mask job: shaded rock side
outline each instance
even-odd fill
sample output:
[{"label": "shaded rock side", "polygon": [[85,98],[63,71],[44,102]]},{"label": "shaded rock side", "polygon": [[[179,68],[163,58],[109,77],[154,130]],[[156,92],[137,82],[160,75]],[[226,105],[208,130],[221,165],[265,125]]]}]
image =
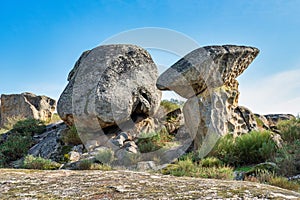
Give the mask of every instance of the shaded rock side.
[{"label": "shaded rock side", "polygon": [[138,121],[154,114],[159,106],[161,97],[161,92],[156,88],[155,84],[158,76],[158,72],[157,68],[148,52],[140,47],[132,45],[106,45],[97,47],[89,51],[84,52],[76,63],[68,78],[69,83],[61,95],[58,104],[58,113],[63,120],[69,125],[74,125],[74,117],[80,120],[84,126],[99,128],[104,128],[116,125],[120,125],[127,121]]},{"label": "shaded rock side", "polygon": [[157,82],[157,87],[161,90],[172,90],[185,98],[189,98],[203,92],[208,88],[216,88],[225,85],[230,87],[236,89],[238,85],[236,78],[243,72],[254,59],[258,55],[259,51],[257,48],[252,47],[229,45],[225,45],[223,46],[208,46],[196,49],[185,56],[173,65],[160,76]]},{"label": "shaded rock side", "polygon": [[52,115],[55,110],[56,106],[56,101],[46,96],[38,96],[34,94],[30,93],[24,93],[20,94],[8,94],[10,95],[2,94],[1,97],[1,115],[0,127],[7,123],[9,118],[31,118],[38,119],[43,121],[47,121],[51,120]]}]

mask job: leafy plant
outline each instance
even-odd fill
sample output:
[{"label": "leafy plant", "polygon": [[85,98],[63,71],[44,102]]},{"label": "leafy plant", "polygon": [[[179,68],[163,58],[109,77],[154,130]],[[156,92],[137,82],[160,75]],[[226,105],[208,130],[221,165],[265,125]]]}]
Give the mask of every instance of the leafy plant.
[{"label": "leafy plant", "polygon": [[166,129],[162,129],[161,131],[152,133],[142,133],[139,137],[137,142],[137,146],[138,146],[140,152],[143,153],[152,152],[157,150],[167,145],[167,143],[171,142],[173,140],[174,136],[170,135],[167,131]]},{"label": "leafy plant", "polygon": [[71,126],[67,131],[63,133],[62,140],[65,144],[77,145],[82,144],[82,142],[79,136],[75,126]]},{"label": "leafy plant", "polygon": [[13,125],[13,130],[14,132],[23,133],[27,134],[27,133],[31,135],[38,134],[39,134],[43,133],[46,129],[46,127],[43,121],[35,119],[25,119],[17,122]]},{"label": "leafy plant", "polygon": [[97,160],[103,164],[111,164],[112,161],[113,163],[114,157],[114,151],[108,148],[106,149],[103,148],[99,150],[95,157],[96,159]]},{"label": "leafy plant", "polygon": [[219,167],[223,166],[223,162],[219,159],[215,157],[206,157],[208,158],[204,158],[200,161],[200,165],[203,167]]},{"label": "leafy plant", "polygon": [[32,145],[33,143],[31,136],[27,135],[21,136],[23,135],[11,134],[7,139],[0,147],[0,164],[3,165],[7,165],[10,161],[14,161],[21,158],[23,156],[24,156]]},{"label": "leafy plant", "polygon": [[290,190],[295,190],[293,191],[299,192],[300,190],[300,184],[296,182],[292,181],[288,181],[288,179],[283,177],[278,177],[274,176],[276,177],[271,177],[269,181],[269,184],[275,186]]},{"label": "leafy plant", "polygon": [[277,127],[283,140],[286,142],[291,143],[296,140],[300,140],[300,119],[293,119],[289,120],[285,120],[278,122]]},{"label": "leafy plant", "polygon": [[177,109],[181,107],[181,105],[173,101],[174,102],[167,100],[162,100],[160,105],[167,111],[165,112],[170,112]]},{"label": "leafy plant", "polygon": [[235,138],[231,135],[227,135],[221,138],[217,143],[210,155],[218,158],[224,162],[230,165],[238,166],[250,164],[256,164],[267,161],[273,157],[277,147],[271,136],[272,132],[264,131],[261,132],[257,131],[252,131],[252,132],[245,134]]},{"label": "leafy plant", "polygon": [[60,166],[60,164],[52,161],[53,160],[47,159],[45,159],[41,157],[35,157],[31,155],[27,155],[24,160],[23,163],[23,167],[29,169],[49,170],[51,170],[58,169]]}]

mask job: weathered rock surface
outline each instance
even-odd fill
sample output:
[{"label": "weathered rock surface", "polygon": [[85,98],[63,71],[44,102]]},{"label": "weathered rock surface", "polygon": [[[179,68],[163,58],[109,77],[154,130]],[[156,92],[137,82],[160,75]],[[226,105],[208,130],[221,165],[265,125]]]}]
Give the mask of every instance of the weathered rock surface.
[{"label": "weathered rock surface", "polygon": [[62,123],[58,123],[57,125],[56,123],[54,127],[52,124],[51,129],[49,129],[44,133],[35,137],[36,143],[34,146],[29,149],[28,154],[37,157],[39,156],[46,159],[50,159],[54,161],[60,161],[63,157],[62,151],[63,143],[61,140],[62,132],[66,130],[67,130],[67,128],[66,124]]},{"label": "weathered rock surface", "polygon": [[267,115],[264,115],[264,116],[268,121],[268,123],[269,127],[276,126],[278,122],[283,120],[287,120],[296,119],[294,118],[296,117],[291,114],[271,114]]},{"label": "weathered rock surface", "polygon": [[205,156],[215,144],[218,138],[223,135],[230,133],[237,135],[258,129],[254,115],[249,109],[238,106],[238,97],[239,95],[237,78],[248,66],[252,62],[259,52],[257,48],[252,47],[228,45],[223,46],[209,46],[197,49],[188,54],[172,66],[160,76],[157,82],[157,87],[162,90],[173,90],[180,95],[188,99],[184,106],[183,111],[186,125],[192,138],[194,138],[194,147],[196,151],[200,149],[200,155]]},{"label": "weathered rock surface", "polygon": [[135,122],[139,117],[143,118],[153,115],[156,111],[160,103],[161,91],[157,90],[155,85],[158,75],[157,68],[147,51],[137,46],[131,45],[106,45],[97,47],[89,51],[84,52],[76,63],[74,68],[70,73],[68,79],[69,83],[62,94],[58,102],[58,112],[61,118],[69,125],[74,124],[74,116],[81,119],[85,117],[92,116],[96,118],[99,125],[103,128],[122,123],[132,119]]},{"label": "weathered rock surface", "polygon": [[296,199],[300,199],[299,193],[271,186],[252,182],[240,181],[230,181],[184,177],[176,177],[142,172],[120,171],[72,171],[68,170],[46,171],[22,170],[16,170],[0,169],[0,199]]},{"label": "weathered rock surface", "polygon": [[257,48],[252,47],[229,45],[222,46],[208,46],[194,50],[185,56],[172,66],[160,76],[157,82],[157,87],[162,90],[172,90],[186,98],[190,98],[201,93],[208,88],[216,88],[225,85],[231,88],[237,88],[238,84],[236,79],[248,66],[252,62],[259,52]]},{"label": "weathered rock surface", "polygon": [[43,121],[47,121],[51,120],[52,115],[55,110],[56,106],[56,101],[46,96],[38,96],[34,94],[30,93],[24,93],[20,94],[12,94],[8,95],[2,94],[1,96],[0,123],[0,127],[6,124],[9,118],[31,118],[38,119]]}]

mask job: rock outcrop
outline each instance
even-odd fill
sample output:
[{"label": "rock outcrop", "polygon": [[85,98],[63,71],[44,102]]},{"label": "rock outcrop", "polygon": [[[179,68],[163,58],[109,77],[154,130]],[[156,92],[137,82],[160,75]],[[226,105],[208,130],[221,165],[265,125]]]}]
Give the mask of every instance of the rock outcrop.
[{"label": "rock outcrop", "polygon": [[260,51],[256,48],[242,46],[227,45],[223,46],[208,46],[194,50],[176,63],[160,76],[157,82],[157,87],[162,90],[173,90],[180,95],[188,99],[184,106],[183,111],[186,125],[190,134],[194,138],[194,147],[197,151],[201,148],[200,154],[206,155],[212,148],[219,137],[230,132],[237,135],[256,129],[256,122],[253,114],[250,110],[238,106],[238,98],[239,94],[237,77],[244,71],[257,55]]},{"label": "rock outcrop", "polygon": [[51,120],[52,115],[55,110],[56,106],[56,101],[46,96],[38,96],[34,94],[30,93],[24,93],[20,94],[12,94],[8,95],[2,94],[1,97],[0,123],[0,127],[6,124],[10,118],[31,118],[38,119],[43,121],[47,121]]},{"label": "rock outcrop", "polygon": [[161,92],[156,88],[155,84],[158,76],[158,72],[157,68],[148,52],[140,47],[132,45],[120,45],[106,45],[97,47],[89,51],[84,52],[76,63],[68,78],[69,83],[61,95],[58,104],[58,113],[63,120],[69,125],[76,124],[77,129],[79,130],[80,136],[86,146],[101,146],[110,139],[99,132],[111,133],[111,127],[117,127],[122,130],[125,130],[132,126],[139,121],[153,115],[159,107],[161,96]]}]

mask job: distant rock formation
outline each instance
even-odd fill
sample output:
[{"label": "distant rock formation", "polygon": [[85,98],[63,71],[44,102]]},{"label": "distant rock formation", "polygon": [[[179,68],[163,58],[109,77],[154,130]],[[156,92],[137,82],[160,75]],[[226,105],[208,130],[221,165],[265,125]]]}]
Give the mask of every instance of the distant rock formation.
[{"label": "distant rock formation", "polygon": [[47,121],[51,120],[52,115],[55,110],[56,106],[56,101],[46,96],[38,96],[34,94],[30,93],[23,93],[21,94],[8,94],[10,95],[2,94],[1,99],[0,107],[1,105],[0,114],[0,127],[4,126],[10,118],[31,118],[38,119],[43,121]]},{"label": "distant rock formation", "polygon": [[[77,127],[87,133],[82,139],[86,139],[89,133],[98,132],[99,128],[108,130],[110,127],[117,126],[124,130],[128,122],[132,125],[137,122],[150,116],[154,115],[160,105],[161,93],[156,87],[156,81],[158,77],[158,72],[157,68],[148,52],[140,47],[133,45],[118,44],[114,45],[108,45],[100,46],[88,51],[84,52],[76,63],[68,78],[69,83],[59,98],[57,110],[60,117],[69,125],[76,123]],[[97,143],[104,138],[98,138],[96,142]],[[90,138],[94,137],[93,133]],[[79,128],[77,123],[80,123]]]},{"label": "distant rock formation", "polygon": [[157,82],[157,87],[162,90],[173,90],[180,95],[188,99],[184,106],[183,110],[185,119],[185,124],[194,140],[194,147],[197,151],[201,146],[205,149],[203,154],[207,153],[214,144],[218,137],[225,134],[230,133],[237,135],[256,129],[256,123],[254,115],[250,110],[243,107],[238,107],[238,98],[239,94],[238,87],[238,82],[236,79],[248,66],[252,62],[259,52],[257,48],[252,47],[228,45],[222,46],[208,46],[201,48],[195,50],[185,56],[163,73],[159,78]]}]

